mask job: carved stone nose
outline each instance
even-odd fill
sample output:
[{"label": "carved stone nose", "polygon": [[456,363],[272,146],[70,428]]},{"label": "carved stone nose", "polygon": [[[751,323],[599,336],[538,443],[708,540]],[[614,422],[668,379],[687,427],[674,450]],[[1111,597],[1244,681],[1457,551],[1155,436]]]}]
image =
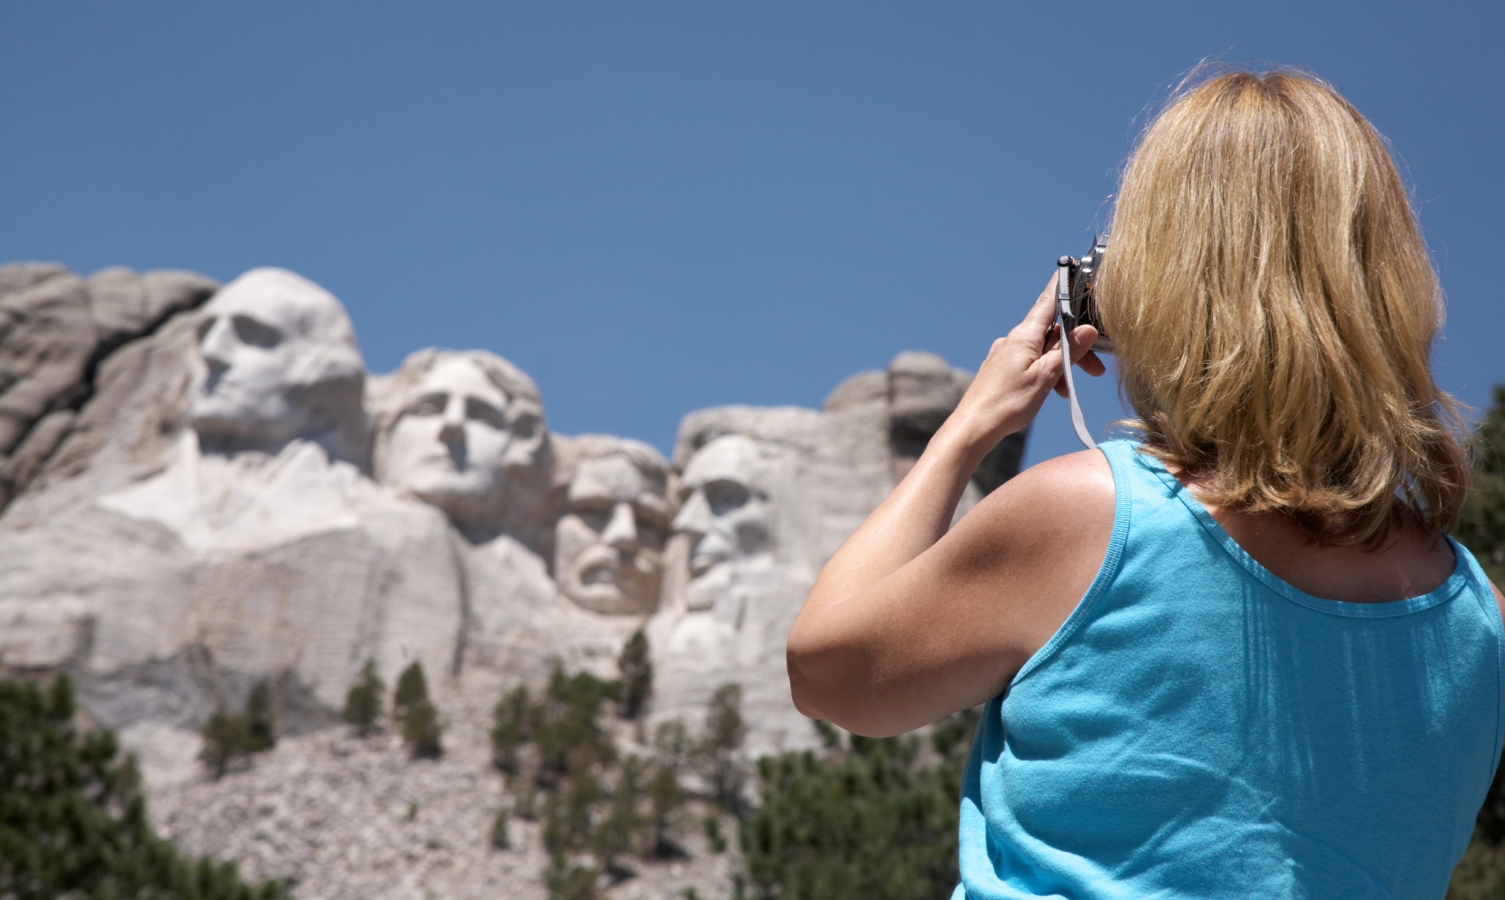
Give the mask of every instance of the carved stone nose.
[{"label": "carved stone nose", "polygon": [[697,489],[691,495],[672,523],[675,531],[697,536],[704,535],[709,531],[712,519],[709,505],[702,490]]},{"label": "carved stone nose", "polygon": [[211,370],[222,371],[230,367],[236,343],[232,328],[225,319],[221,318],[215,320],[200,342],[199,353]]},{"label": "carved stone nose", "polygon": [[441,441],[448,443],[455,443],[463,441],[465,437],[465,412],[464,399],[457,395],[451,395],[446,403],[439,436]]},{"label": "carved stone nose", "polygon": [[626,552],[637,549],[638,537],[634,513],[630,504],[622,502],[615,505],[607,525],[602,534],[603,542],[621,551]]}]

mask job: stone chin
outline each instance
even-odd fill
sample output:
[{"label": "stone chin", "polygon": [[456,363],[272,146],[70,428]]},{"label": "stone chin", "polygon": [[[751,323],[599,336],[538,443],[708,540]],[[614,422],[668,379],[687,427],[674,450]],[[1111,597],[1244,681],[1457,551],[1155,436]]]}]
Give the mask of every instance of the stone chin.
[{"label": "stone chin", "polygon": [[201,388],[190,403],[189,416],[196,431],[212,435],[244,435],[262,438],[293,437],[302,426],[302,418],[281,393],[254,392],[239,388],[235,384],[220,381],[210,393]]},{"label": "stone chin", "polygon": [[193,428],[200,438],[215,443],[244,444],[246,449],[264,449],[273,445],[285,443],[299,435],[301,423],[293,421],[292,417],[254,417],[235,407],[224,404],[193,405],[189,411]]},{"label": "stone chin", "polygon": [[402,477],[389,483],[425,501],[441,506],[463,503],[473,503],[492,494],[496,487],[496,479],[485,473],[473,470],[464,472],[457,471],[445,461],[411,466],[401,473]]}]

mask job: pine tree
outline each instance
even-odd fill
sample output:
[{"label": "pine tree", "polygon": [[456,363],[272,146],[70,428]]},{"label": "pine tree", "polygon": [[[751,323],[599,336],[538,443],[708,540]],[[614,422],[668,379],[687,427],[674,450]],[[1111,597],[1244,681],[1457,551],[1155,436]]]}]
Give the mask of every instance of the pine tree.
[{"label": "pine tree", "polygon": [[645,845],[649,822],[640,809],[643,792],[643,778],[646,765],[638,756],[628,756],[623,762],[617,777],[606,813],[596,826],[591,835],[591,851],[606,872],[618,878],[631,874],[619,864],[621,857],[638,853]]},{"label": "pine tree", "polygon": [[1497,585],[1505,583],[1505,385],[1497,385],[1493,391],[1494,404],[1486,413],[1476,432],[1475,461],[1472,489],[1454,536],[1472,551],[1488,575]]},{"label": "pine tree", "polygon": [[545,872],[545,882],[548,892],[549,900],[596,900],[600,895],[597,885],[600,874],[599,870],[592,866],[578,865],[562,854],[556,854],[551,856],[549,865]]},{"label": "pine tree", "polygon": [[442,755],[441,728],[437,709],[429,699],[426,682],[421,663],[414,661],[400,675],[394,690],[393,703],[393,714],[399,721],[403,738],[414,758],[433,759]]},{"label": "pine tree", "polygon": [[394,691],[393,704],[394,715],[401,716],[409,706],[429,699],[425,678],[421,663],[414,661],[400,674]]},{"label": "pine tree", "polygon": [[499,810],[493,821],[490,836],[490,845],[496,849],[508,849],[510,845],[509,826],[510,818],[509,811],[504,808]]},{"label": "pine tree", "polygon": [[626,719],[635,719],[642,713],[652,694],[653,674],[648,641],[643,629],[638,628],[626,642],[618,660],[619,678],[619,714]]},{"label": "pine tree", "polygon": [[133,758],[119,758],[117,737],[108,730],[81,733],[74,724],[76,706],[69,678],[60,675],[44,690],[32,682],[0,681],[0,897],[33,900],[58,897],[132,898],[196,898],[200,900],[275,900],[287,896],[279,883],[248,884],[240,879],[233,864],[185,856],[151,830]]},{"label": "pine tree", "polygon": [[746,737],[747,727],[740,710],[741,698],[741,685],[729,683],[717,688],[707,708],[704,732],[694,751],[702,774],[706,778],[717,801],[730,810],[737,812],[741,801],[741,790],[744,774],[738,753]]},{"label": "pine tree", "polygon": [[402,736],[414,758],[427,759],[436,759],[442,755],[441,729],[437,710],[427,698],[412,702],[404,707],[402,722]]},{"label": "pine tree", "polygon": [[369,735],[374,729],[381,714],[382,698],[386,688],[377,673],[374,660],[368,659],[362,671],[360,679],[349,689],[342,714],[343,721],[356,727],[358,733],[363,736]]},{"label": "pine tree", "polygon": [[250,753],[261,752],[272,749],[276,742],[276,726],[272,692],[268,681],[262,680],[255,685],[248,699],[246,713]]},{"label": "pine tree", "polygon": [[223,777],[231,763],[238,759],[269,750],[275,746],[275,720],[270,686],[264,681],[259,681],[252,690],[244,713],[236,714],[220,709],[213,714],[201,730],[202,744],[199,758],[211,768],[216,779]]},{"label": "pine tree", "polygon": [[649,855],[658,858],[670,858],[684,855],[683,850],[670,839],[673,817],[683,805],[685,797],[674,769],[661,764],[655,767],[647,787],[649,806],[649,822],[651,839],[648,849]]},{"label": "pine tree", "polygon": [[582,757],[594,762],[609,763],[615,760],[615,746],[600,720],[602,706],[614,693],[613,685],[585,672],[567,676],[561,667],[556,666],[543,696],[530,715],[533,742],[539,753],[541,776],[546,780],[564,777],[570,769],[572,757]]},{"label": "pine tree", "polygon": [[490,734],[493,762],[500,771],[515,776],[519,771],[518,751],[531,737],[531,699],[527,686],[521,685],[500,699],[494,708],[494,725]]},{"label": "pine tree", "polygon": [[[1475,439],[1475,470],[1470,494],[1454,536],[1474,554],[1490,579],[1497,585],[1505,584],[1505,385],[1497,385],[1493,392],[1494,403],[1478,426]],[[1505,896],[1505,765],[1497,770],[1479,814],[1473,839],[1453,876],[1448,896],[1452,900],[1480,900]]]},{"label": "pine tree", "polygon": [[646,640],[629,641],[631,652],[622,654],[622,682],[607,682],[587,672],[568,673],[556,664],[546,687],[536,695],[523,685],[510,690],[496,703],[491,735],[493,763],[506,774],[514,796],[510,815],[541,819],[541,837],[550,861],[543,875],[551,899],[598,897],[601,874],[618,881],[632,874],[626,862],[631,856],[683,856],[683,851],[668,838],[673,815],[685,798],[678,782],[678,770],[691,744],[680,721],[661,725],[653,761],[630,755],[620,760],[605,718],[607,700],[623,701],[622,684],[633,684],[634,658],[647,659]]},{"label": "pine tree", "polygon": [[932,730],[933,762],[921,763],[918,737],[873,739],[851,736],[843,743],[839,730],[825,753],[790,753],[758,760],[760,805],[741,823],[740,840],[753,896],[786,900],[912,900],[949,895],[956,883],[958,801],[965,758],[976,715],[959,714]]}]

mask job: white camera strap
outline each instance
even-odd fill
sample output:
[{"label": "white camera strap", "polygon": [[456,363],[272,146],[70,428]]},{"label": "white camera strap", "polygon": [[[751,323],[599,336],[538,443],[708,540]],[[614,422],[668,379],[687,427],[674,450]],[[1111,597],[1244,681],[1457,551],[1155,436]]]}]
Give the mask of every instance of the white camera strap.
[{"label": "white camera strap", "polygon": [[1069,267],[1062,264],[1058,269],[1057,302],[1055,320],[1060,336],[1060,349],[1062,356],[1072,425],[1078,438],[1087,449],[1096,449],[1096,444],[1087,426],[1075,391],[1067,321],[1071,319],[1071,293]]}]

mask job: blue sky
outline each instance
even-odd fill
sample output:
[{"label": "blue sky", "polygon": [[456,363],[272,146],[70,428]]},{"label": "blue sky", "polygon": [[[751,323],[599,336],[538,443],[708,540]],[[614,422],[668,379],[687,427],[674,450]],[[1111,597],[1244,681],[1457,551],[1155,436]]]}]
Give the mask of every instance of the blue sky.
[{"label": "blue sky", "polygon": [[[0,260],[51,259],[85,272],[111,265],[190,268],[225,281],[255,265],[285,265],[329,287],[351,310],[370,370],[387,371],[420,346],[493,349],[535,376],[556,431],[622,433],[667,449],[685,412],[724,403],[816,405],[844,377],[909,349],[929,349],[970,368],[1021,315],[1063,252],[1080,253],[1106,216],[1119,167],[1147,116],[1184,73],[1203,59],[1302,66],[1330,80],[1389,137],[1409,179],[1449,300],[1450,320],[1435,359],[1443,386],[1476,407],[1505,376],[1499,212],[1505,205],[1505,4],[1395,3],[1130,4],[662,2],[216,4],[7,2],[0,21]],[[1076,448],[1061,402],[1050,400],[1031,437],[1031,462]],[[1087,389],[1088,417],[1099,427],[1118,414],[1114,388],[1106,379]]]}]

